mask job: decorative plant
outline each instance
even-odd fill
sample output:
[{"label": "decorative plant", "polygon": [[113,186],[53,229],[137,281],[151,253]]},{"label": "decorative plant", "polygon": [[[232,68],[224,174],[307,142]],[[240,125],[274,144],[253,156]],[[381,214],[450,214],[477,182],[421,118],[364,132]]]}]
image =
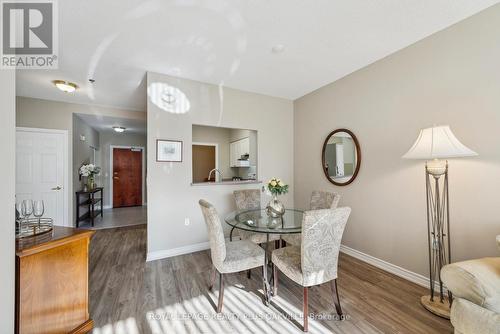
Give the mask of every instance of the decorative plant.
[{"label": "decorative plant", "polygon": [[101,169],[101,168],[96,166],[93,164],[85,164],[81,166],[79,170],[79,174],[84,177],[87,177],[87,182],[88,186],[92,189],[94,186],[94,177],[100,173]]},{"label": "decorative plant", "polygon": [[79,171],[80,175],[84,176],[85,177],[92,177],[100,173],[101,168],[96,166],[93,164],[85,164],[81,166]]},{"label": "decorative plant", "polygon": [[288,192],[288,185],[283,182],[279,179],[275,178],[273,178],[268,182],[267,187],[270,193],[275,196],[285,194]]}]

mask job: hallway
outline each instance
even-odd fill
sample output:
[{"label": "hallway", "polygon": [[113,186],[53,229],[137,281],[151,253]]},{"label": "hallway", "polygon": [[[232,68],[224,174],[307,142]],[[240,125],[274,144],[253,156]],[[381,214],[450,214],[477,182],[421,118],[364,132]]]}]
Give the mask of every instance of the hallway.
[{"label": "hallway", "polygon": [[145,224],[147,223],[147,206],[136,206],[132,207],[128,207],[108,209],[104,209],[102,219],[100,216],[96,217],[94,227],[91,226],[90,221],[81,222],[79,228],[91,229],[95,230],[129,226]]}]

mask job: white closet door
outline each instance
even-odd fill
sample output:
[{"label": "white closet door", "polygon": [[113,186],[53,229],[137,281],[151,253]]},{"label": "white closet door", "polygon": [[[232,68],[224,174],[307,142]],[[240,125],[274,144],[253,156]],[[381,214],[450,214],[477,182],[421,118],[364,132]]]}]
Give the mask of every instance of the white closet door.
[{"label": "white closet door", "polygon": [[54,218],[54,225],[69,226],[66,213],[67,209],[66,192],[67,187],[65,176],[67,134],[60,132],[47,132],[51,130],[43,130],[17,129],[16,134],[16,200],[19,201],[26,199],[39,200],[44,200],[45,212],[43,217]]}]

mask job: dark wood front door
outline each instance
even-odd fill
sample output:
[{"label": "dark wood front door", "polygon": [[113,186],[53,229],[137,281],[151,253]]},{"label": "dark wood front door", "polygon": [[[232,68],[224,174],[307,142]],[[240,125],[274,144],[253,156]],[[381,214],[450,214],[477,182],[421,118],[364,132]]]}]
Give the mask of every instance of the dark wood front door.
[{"label": "dark wood front door", "polygon": [[113,148],[113,208],[132,206],[137,206],[142,205],[142,150],[134,150],[126,148]]}]

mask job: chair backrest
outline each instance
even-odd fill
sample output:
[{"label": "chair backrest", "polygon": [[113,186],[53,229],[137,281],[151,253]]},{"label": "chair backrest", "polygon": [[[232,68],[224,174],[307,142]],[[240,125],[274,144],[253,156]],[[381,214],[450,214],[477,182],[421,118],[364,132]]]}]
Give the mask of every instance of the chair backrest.
[{"label": "chair backrest", "polygon": [[341,196],[337,193],[322,191],[313,191],[311,196],[310,205],[310,210],[330,209],[334,209],[338,206]]},{"label": "chair backrest", "polygon": [[236,206],[238,210],[244,210],[261,209],[261,204],[260,189],[248,189],[246,190],[238,190],[234,191],[234,195]]},{"label": "chair backrest", "polygon": [[338,259],[342,237],[351,209],[347,207],[341,207],[343,208],[331,209],[313,210],[304,212],[302,225],[301,262],[302,271],[304,278],[305,286],[309,286],[323,283],[333,279],[337,278]]},{"label": "chair backrest", "polygon": [[217,269],[221,268],[224,260],[226,256],[226,252],[225,241],[222,224],[220,220],[219,216],[215,208],[208,202],[202,199],[199,202],[207,227],[208,231],[212,262]]}]

